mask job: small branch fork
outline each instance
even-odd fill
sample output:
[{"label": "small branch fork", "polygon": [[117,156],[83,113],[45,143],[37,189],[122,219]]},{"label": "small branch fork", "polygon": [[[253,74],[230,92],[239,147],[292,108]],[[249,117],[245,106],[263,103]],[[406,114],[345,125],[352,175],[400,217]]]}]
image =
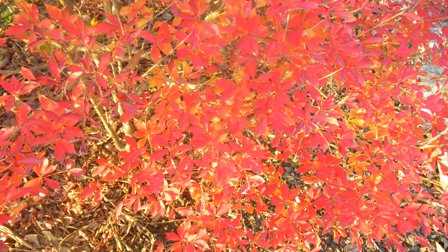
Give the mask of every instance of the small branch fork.
[{"label": "small branch fork", "polygon": [[424,142],[418,145],[418,147],[424,149],[428,147],[430,147],[431,143],[432,143],[439,138],[447,134],[448,132],[448,128],[446,128],[436,136],[431,138]]},{"label": "small branch fork", "polygon": [[129,145],[128,145],[120,139],[118,135],[113,127],[107,118],[105,113],[101,105],[95,98],[90,96],[89,99],[90,102],[93,106],[95,111],[99,117],[107,133],[112,139],[115,146],[119,151],[124,151],[129,150]]}]

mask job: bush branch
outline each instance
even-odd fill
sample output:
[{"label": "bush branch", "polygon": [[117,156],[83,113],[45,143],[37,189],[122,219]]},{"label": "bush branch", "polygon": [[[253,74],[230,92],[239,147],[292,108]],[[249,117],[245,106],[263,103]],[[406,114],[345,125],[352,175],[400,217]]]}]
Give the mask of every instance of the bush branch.
[{"label": "bush branch", "polygon": [[128,145],[122,141],[121,141],[116,132],[111,125],[108,120],[101,105],[101,104],[92,97],[89,97],[89,99],[101,121],[107,133],[112,139],[115,146],[119,151],[129,150],[129,145]]}]

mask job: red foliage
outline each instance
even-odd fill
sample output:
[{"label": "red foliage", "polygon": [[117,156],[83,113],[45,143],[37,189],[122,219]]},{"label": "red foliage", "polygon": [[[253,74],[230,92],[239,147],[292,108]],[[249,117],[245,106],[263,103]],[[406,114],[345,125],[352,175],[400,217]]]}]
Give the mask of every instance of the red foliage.
[{"label": "red foliage", "polygon": [[[79,198],[101,202],[101,184],[122,180],[129,181],[132,191],[116,208],[117,218],[124,207],[136,212],[143,211],[154,218],[167,218],[180,224],[174,232],[167,233],[168,246],[175,251],[190,251],[238,249],[298,250],[319,250],[321,236],[330,233],[336,238],[349,237],[358,248],[364,242],[382,241],[401,250],[407,234],[418,230],[419,241],[425,242],[433,226],[443,230],[447,214],[434,211],[438,199],[426,192],[422,184],[422,177],[434,173],[438,156],[447,150],[444,132],[448,115],[445,87],[437,78],[438,88],[433,95],[425,98],[426,87],[419,78],[422,61],[446,66],[445,37],[430,32],[434,22],[445,19],[438,1],[417,1],[412,4],[393,1],[285,1],[269,0],[255,1],[225,0],[219,8],[203,0],[165,1],[171,8],[173,19],[154,19],[152,10],[142,0],[124,7],[117,13],[104,13],[104,20],[96,24],[51,5],[46,6],[47,16],[40,14],[36,6],[22,3],[20,12],[6,34],[26,42],[27,49],[48,61],[48,74],[41,75],[26,67],[20,69],[21,78],[2,76],[0,83],[5,93],[0,97],[0,105],[14,117],[14,125],[5,126],[0,130],[1,163],[0,194],[1,224],[21,217],[13,208],[28,195],[48,194],[62,185],[54,172],[80,175],[87,173],[98,179],[79,191]],[[81,171],[72,165],[72,159],[83,159],[86,144],[96,141],[89,131],[104,126],[95,113],[94,106],[101,106],[117,124],[131,123],[135,128],[133,135],[117,134],[128,148],[119,151],[115,158],[95,157],[97,166]],[[40,94],[37,101],[27,98],[41,88],[54,89],[52,97]],[[142,57],[152,65],[149,69],[141,69]],[[292,181],[286,182],[285,177],[288,169],[293,169]],[[439,204],[446,205],[446,192]]]}]

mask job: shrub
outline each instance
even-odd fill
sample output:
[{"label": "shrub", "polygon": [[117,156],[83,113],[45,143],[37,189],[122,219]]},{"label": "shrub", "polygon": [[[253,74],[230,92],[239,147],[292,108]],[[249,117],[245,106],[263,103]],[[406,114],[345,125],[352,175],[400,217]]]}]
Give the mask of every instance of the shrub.
[{"label": "shrub", "polygon": [[[70,207],[114,204],[113,223],[125,214],[148,216],[151,223],[164,223],[162,234],[151,248],[179,251],[227,250],[272,251],[320,250],[323,236],[329,235],[337,242],[344,240],[361,250],[363,243],[375,247],[379,242],[402,251],[413,240],[424,246],[430,246],[428,238],[433,230],[446,233],[447,192],[435,177],[438,165],[443,173],[446,168],[439,158],[446,150],[447,115],[445,71],[436,76],[420,70],[425,64],[446,65],[446,43],[443,6],[439,1],[288,1],[267,0],[255,1],[225,0],[210,2],[205,0],[148,2],[141,0],[127,4],[117,1],[104,1],[96,6],[68,5],[64,8],[52,5],[38,6],[17,0],[18,13],[0,43],[6,48],[17,42],[23,51],[11,51],[11,69],[1,70],[1,132],[0,224],[9,225],[20,221],[29,204],[63,193]],[[115,241],[109,236],[103,243],[106,248]],[[119,196],[111,197],[111,191],[120,191]],[[428,79],[434,84],[431,91]]]}]

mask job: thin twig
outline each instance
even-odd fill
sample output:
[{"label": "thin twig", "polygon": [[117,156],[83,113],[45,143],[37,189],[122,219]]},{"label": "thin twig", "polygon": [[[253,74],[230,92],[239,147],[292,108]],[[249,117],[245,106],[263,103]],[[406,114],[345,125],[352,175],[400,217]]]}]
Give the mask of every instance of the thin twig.
[{"label": "thin twig", "polygon": [[437,135],[438,136],[433,137],[422,143],[417,146],[421,148],[425,148],[425,147],[433,142],[442,136],[447,134],[448,132],[448,128],[444,128],[446,129],[444,130]]},{"label": "thin twig", "polygon": [[336,70],[331,73],[327,74],[327,75],[322,77],[319,79],[317,80],[320,81],[330,77],[344,69],[342,66],[340,69]]},{"label": "thin twig", "polygon": [[31,244],[24,240],[20,237],[15,234],[15,233],[5,226],[4,225],[0,225],[0,233],[2,233],[6,234],[13,239],[18,243],[26,247],[31,250],[36,250]]},{"label": "thin twig", "polygon": [[107,118],[102,107],[97,100],[92,97],[89,97],[89,99],[101,121],[106,131],[110,137],[111,137],[116,148],[120,151],[128,150],[129,149],[129,145],[121,141],[116,132],[112,127],[107,119]]},{"label": "thin twig", "polygon": [[311,28],[306,30],[303,34],[303,36],[305,36],[309,35],[310,31],[311,32],[318,26],[326,20],[324,19],[322,20],[317,23],[312,27]]},{"label": "thin twig", "polygon": [[[170,53],[170,54],[164,56],[160,61],[161,62],[167,58],[183,43],[190,37],[192,33],[189,33],[185,38],[176,45]],[[142,76],[142,77],[146,77],[155,67],[160,67],[158,63],[156,61],[155,64],[148,69]]]},{"label": "thin twig", "polygon": [[[19,74],[21,73],[21,69],[14,69],[12,70],[0,70],[0,75],[8,75],[6,76],[12,75]],[[32,67],[28,68],[33,71],[33,70],[35,71],[40,70],[44,70],[48,68],[48,65],[46,64],[42,64]]]},{"label": "thin twig", "polygon": [[366,33],[371,31],[378,27],[380,27],[386,24],[390,21],[404,14],[409,8],[405,8],[398,13],[388,18],[380,23],[375,25],[367,30],[368,31],[364,31],[357,37],[361,37],[365,35]]}]

